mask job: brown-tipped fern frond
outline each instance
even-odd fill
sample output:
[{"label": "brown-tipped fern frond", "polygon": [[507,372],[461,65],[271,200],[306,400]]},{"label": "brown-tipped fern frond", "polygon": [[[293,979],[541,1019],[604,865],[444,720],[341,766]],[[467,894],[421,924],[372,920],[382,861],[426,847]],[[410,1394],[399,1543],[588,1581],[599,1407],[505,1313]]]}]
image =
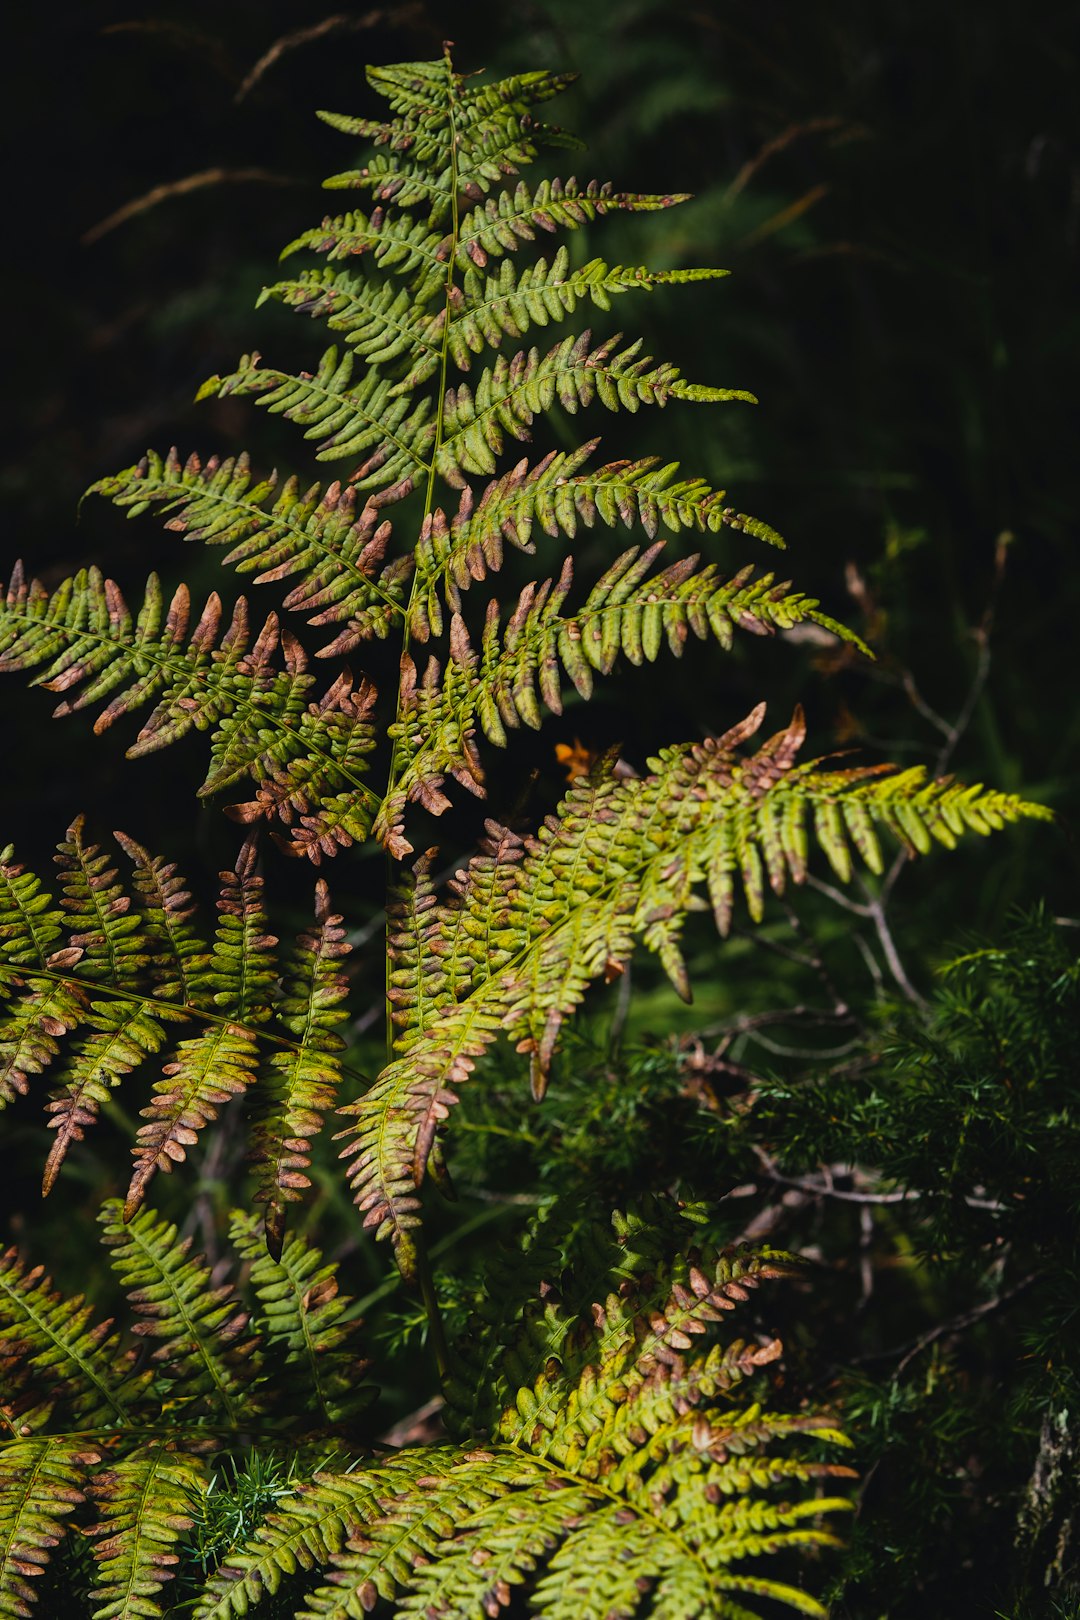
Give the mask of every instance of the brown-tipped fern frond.
[{"label": "brown-tipped fern frond", "polygon": [[[433,905],[423,880],[416,889],[415,918],[400,922],[390,944],[403,939],[404,982],[397,986],[400,1052],[365,1095],[342,1111],[356,1117],[344,1152],[358,1205],[378,1235],[392,1236],[406,1270],[413,1264],[410,1229],[418,1223],[418,1189],[436,1135],[481,1053],[504,1031],[530,1059],[534,1094],[542,1097],[562,1024],[579,1006],[591,981],[620,970],[640,939],[657,956],[681,996],[691,995],[679,942],[687,913],[705,905],[697,890],[705,888],[721,936],[730,931],[737,890],[742,892],[752,919],[760,921],[767,887],[781,894],[787,881],[805,879],[811,834],[840,878],[850,878],[853,849],[872,872],[883,869],[877,829],[888,829],[910,852],[925,851],[935,841],[951,849],[964,832],[984,833],[1018,818],[1048,814],[1010,795],[928,780],[921,769],[892,774],[888,767],[829,770],[823,761],[795,764],[806,730],[801,714],[749,757],[737,751],[763,720],[763,706],[718,740],[662,750],[645,778],[623,779],[601,765],[588,782],[573,787],[539,832],[524,843],[492,825],[489,844],[442,903]],[[417,962],[437,964],[418,975]]]},{"label": "brown-tipped fern frond", "polygon": [[154,1174],[183,1160],[203,1129],[231,1097],[255,1087],[259,1113],[255,1152],[270,1242],[279,1251],[286,1205],[305,1184],[309,1142],[337,1097],[344,1044],[339,1033],[345,989],[340,963],[348,948],[323,883],[316,886],[315,928],[301,935],[280,966],[266,926],[254,844],[246,843],[234,871],[222,873],[218,930],[209,943],[197,931],[190,897],[175,870],[120,833],[117,840],[134,864],[132,893],[125,892],[105,852],[86,842],[80,817],[57,852],[64,895],[58,907],[36,876],[15,863],[10,846],[0,856],[0,1097],[9,1102],[50,1069],[56,1078],[47,1108],[55,1137],[46,1165],[43,1190],[50,1191],[70,1146],[81,1140],[118,1083],[165,1051],[168,1055],[143,1114],[126,1208],[137,1209]]},{"label": "brown-tipped fern frond", "polygon": [[521,1329],[498,1349],[481,1391],[468,1375],[450,1390],[488,1397],[483,1419],[454,1412],[458,1443],[407,1449],[348,1473],[321,1473],[273,1512],[246,1547],[226,1559],[194,1612],[202,1620],[244,1615],[301,1570],[309,1590],[296,1612],[307,1620],[382,1612],[431,1617],[500,1614],[519,1593],[533,1613],[573,1620],[583,1614],[748,1616],[758,1613],[738,1604],[755,1595],[822,1616],[821,1605],[803,1589],[747,1572],[743,1561],[793,1548],[836,1544],[823,1520],[851,1505],[845,1496],[814,1494],[853,1471],[828,1459],[827,1450],[846,1443],[827,1414],[770,1411],[737,1388],[781,1353],[777,1340],[716,1340],[715,1326],[763,1281],[791,1269],[783,1256],[698,1254],[682,1236],[680,1258],[647,1265],[649,1219],[617,1217],[595,1292],[563,1305],[557,1256],[541,1300],[530,1303]]},{"label": "brown-tipped fern frond", "polygon": [[[169,1223],[143,1210],[125,1225],[119,1200],[102,1209],[103,1235],[113,1270],[135,1314],[129,1334],[93,1317],[81,1298],[63,1298],[37,1268],[28,1268],[12,1249],[0,1258],[0,1419],[8,1438],[0,1443],[0,1616],[31,1616],[36,1587],[73,1514],[92,1544],[95,1567],[90,1592],[97,1620],[161,1616],[164,1586],[176,1577],[184,1535],[193,1527],[209,1484],[208,1455],[249,1445],[253,1439],[293,1451],[320,1430],[339,1433],[347,1451],[349,1426],[373,1396],[355,1347],[356,1323],[342,1320],[350,1304],[316,1248],[289,1233],[280,1264],[265,1253],[248,1218],[236,1217],[237,1249],[252,1264],[250,1311],[232,1279],[222,1280]],[[139,1335],[152,1341],[150,1366],[139,1352]],[[74,1608],[87,1594],[67,1593]]]}]

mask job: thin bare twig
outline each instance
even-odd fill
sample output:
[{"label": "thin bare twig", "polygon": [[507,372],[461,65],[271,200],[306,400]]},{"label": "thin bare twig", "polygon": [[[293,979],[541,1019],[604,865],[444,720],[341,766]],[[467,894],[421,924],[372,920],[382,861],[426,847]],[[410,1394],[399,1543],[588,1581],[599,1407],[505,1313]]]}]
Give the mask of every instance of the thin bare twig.
[{"label": "thin bare twig", "polygon": [[358,32],[389,22],[399,25],[416,19],[421,9],[418,5],[410,4],[389,8],[375,8],[360,16],[345,14],[334,14],[319,22],[283,35],[262,54],[245,77],[235,94],[235,102],[240,103],[265,75],[288,51],[318,40],[334,32],[345,31]]},{"label": "thin bare twig", "polygon": [[184,195],[215,185],[241,183],[263,183],[278,186],[287,186],[299,184],[295,179],[255,167],[234,169],[216,167],[156,186],[143,195],[128,202],[84,232],[80,240],[83,246],[91,245],[121,225],[172,197]]},{"label": "thin bare twig", "polygon": [[1043,1276],[1041,1269],[1028,1274],[1011,1287],[967,1312],[938,1324],[911,1342],[882,1351],[870,1352],[851,1359],[860,1364],[899,1357],[894,1376],[901,1374],[915,1357],[939,1339],[964,1330],[1003,1308]]}]

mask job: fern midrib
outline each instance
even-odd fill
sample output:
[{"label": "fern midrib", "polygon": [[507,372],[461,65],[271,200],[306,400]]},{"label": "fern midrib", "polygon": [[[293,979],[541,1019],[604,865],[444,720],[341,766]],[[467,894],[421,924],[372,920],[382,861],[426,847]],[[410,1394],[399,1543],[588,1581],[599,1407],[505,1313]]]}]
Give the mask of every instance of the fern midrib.
[{"label": "fern midrib", "polygon": [[[95,883],[88,869],[86,851],[82,841],[81,827],[76,836],[75,847],[79,873],[82,877],[105,949],[110,973],[116,979],[122,978],[122,969],[115,942],[109,923],[112,919],[106,912],[101,903],[101,889]],[[116,915],[123,916],[130,913],[124,912]]]},{"label": "fern midrib", "polygon": [[[37,1444],[40,1448],[31,1473],[21,1482],[17,1508],[8,1518],[6,1535],[0,1525],[0,1534],[4,1537],[0,1543],[0,1572],[6,1576],[9,1566],[9,1553],[18,1544],[17,1539],[23,1519],[31,1514],[35,1508],[34,1493],[39,1478],[44,1471],[52,1437],[39,1436],[28,1441],[26,1437],[20,1437],[20,1444]],[[17,1614],[18,1610],[8,1611]]]},{"label": "fern midrib", "polygon": [[323,1363],[312,1334],[312,1316],[307,1304],[307,1288],[303,1286],[305,1278],[298,1279],[284,1261],[284,1257],[279,1263],[285,1271],[290,1284],[302,1333],[309,1373],[322,1415],[328,1428],[333,1426],[334,1420],[331,1413],[323,1379]]},{"label": "fern midrib", "polygon": [[122,1526],[123,1552],[115,1555],[124,1559],[125,1567],[119,1589],[104,1587],[95,1592],[95,1598],[107,1597],[111,1604],[121,1600],[123,1606],[118,1612],[120,1617],[126,1615],[132,1598],[145,1600],[145,1591],[135,1589],[147,1580],[146,1571],[140,1566],[140,1552],[144,1540],[150,1539],[149,1564],[153,1567],[162,1551],[161,1539],[154,1535],[152,1527],[147,1537],[147,1529],[151,1522],[146,1510],[156,1475],[166,1455],[166,1448],[162,1444],[147,1462],[136,1503],[128,1506],[131,1522]]}]

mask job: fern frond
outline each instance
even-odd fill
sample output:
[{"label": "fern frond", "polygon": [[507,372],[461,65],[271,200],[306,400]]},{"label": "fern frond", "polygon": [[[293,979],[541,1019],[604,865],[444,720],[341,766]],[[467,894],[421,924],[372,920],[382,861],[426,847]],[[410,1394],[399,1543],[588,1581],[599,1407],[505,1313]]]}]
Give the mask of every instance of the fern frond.
[{"label": "fern frond", "polygon": [[362,1380],[368,1364],[353,1347],[360,1322],[344,1319],[353,1301],[339,1291],[335,1269],[308,1240],[295,1233],[285,1234],[279,1255],[269,1254],[255,1217],[234,1213],[229,1231],[234,1248],[251,1266],[250,1279],[260,1306],[254,1325],[275,1363],[274,1398],[286,1411],[291,1421],[308,1416],[321,1428],[347,1424],[371,1404],[376,1389]]},{"label": "fern frond", "polygon": [[641,526],[652,540],[662,526],[675,535],[684,529],[715,533],[725,527],[744,531],[781,548],[785,542],[770,526],[724,505],[725,491],[712,489],[702,480],[677,480],[678,463],[658,468],[656,458],[611,463],[584,474],[578,472],[599,443],[593,439],[574,452],[551,452],[531,468],[524,458],[509,472],[485,485],[478,502],[472,487],[465,482],[452,520],[438,507],[425,522],[416,551],[417,576],[411,602],[410,631],[421,640],[443,633],[442,597],[453,612],[461,611],[461,592],[501,567],[506,543],[531,555],[536,550],[535,529],[552,539],[575,539],[580,524],[591,529],[598,521],[612,528]]},{"label": "fern frond", "polygon": [[[882,778],[876,769],[824,771],[818,761],[794,767],[806,731],[801,715],[747,759],[735,751],[761,724],[763,706],[718,740],[663,750],[644,779],[624,780],[604,774],[572,790],[532,840],[487,939],[502,949],[491,965],[476,952],[471,973],[461,971],[456,996],[441,1006],[405,1054],[388,1065],[369,1092],[341,1112],[355,1118],[343,1156],[352,1160],[349,1177],[367,1225],[394,1240],[406,1271],[412,1264],[410,1228],[416,1224],[416,1193],[436,1132],[483,1050],[505,1029],[530,1058],[534,1094],[542,1096],[562,1022],[582,1001],[588,983],[628,960],[637,937],[655,952],[680,994],[691,994],[678,942],[686,913],[702,904],[694,891],[704,883],[722,936],[730,929],[737,879],[755,921],[762,916],[766,880],[776,892],[805,877],[809,820],[837,875],[850,875],[850,842],[871,870],[881,869],[874,824],[887,826],[915,849],[933,838],[951,844],[961,830],[986,831],[992,824],[1049,813],[1012,796],[927,782],[920,771]],[[465,894],[461,928],[480,924]]]},{"label": "fern frond", "polygon": [[[655,574],[650,571],[664,548],[659,541],[647,549],[629,548],[612,563],[575,614],[560,614],[574,577],[572,559],[567,557],[559,579],[525,587],[504,629],[500,630],[498,603],[490,603],[479,657],[472,648],[463,620],[455,614],[450,628],[450,658],[439,694],[458,723],[475,714],[487,738],[505,747],[507,727],[540,727],[543,708],[560,715],[564,674],[584,700],[592,696],[594,674],[608,675],[621,655],[635,665],[655,661],[664,647],[678,657],[690,637],[713,638],[730,651],[736,629],[762,636],[805,622],[820,624],[849,641],[858,639],[821,613],[818,603],[748,566],[726,580],[711,563],[699,568],[696,554],[673,563]],[[422,724],[430,734],[439,723],[427,703]]]},{"label": "fern frond", "polygon": [[656,363],[640,353],[641,339],[617,348],[623,334],[616,334],[591,348],[591,332],[587,329],[578,336],[568,336],[541,357],[539,350],[520,351],[509,361],[501,354],[472,391],[465,382],[448,391],[442,419],[443,432],[434,463],[445,482],[460,488],[463,473],[493,474],[506,437],[526,441],[534,417],[557,403],[572,414],[597,398],[609,411],[636,410],[643,404],[665,405],[671,398],[707,402],[734,401],[757,402],[748,392],[688,383],[672,363]]},{"label": "fern frond", "polygon": [[491,1427],[480,1426],[465,1443],[408,1449],[345,1474],[321,1473],[278,1506],[244,1548],[225,1559],[195,1613],[204,1620],[244,1614],[296,1570],[324,1569],[329,1578],[300,1603],[297,1620],[359,1620],[383,1601],[398,1613],[435,1619],[498,1614],[513,1603],[562,1620],[625,1614],[760,1616],[729,1594],[758,1595],[820,1617],[825,1611],[808,1592],[744,1572],[746,1561],[793,1548],[837,1544],[822,1521],[852,1506],[845,1496],[812,1493],[853,1473],[819,1452],[848,1443],[825,1414],[766,1412],[759,1404],[731,1405],[733,1386],[779,1353],[779,1344],[716,1343],[694,1355],[723,1313],[737,1307],[757,1282],[791,1269],[777,1256],[689,1254],[650,1273],[657,1227],[617,1216],[608,1259],[623,1275],[617,1292],[579,1313],[558,1303],[566,1277],[550,1272],[536,1331],[504,1349],[504,1364],[513,1398]]},{"label": "fern frond", "polygon": [[272,1512],[247,1545],[230,1554],[210,1579],[193,1610],[194,1620],[229,1620],[233,1616],[244,1617],[265,1595],[277,1593],[283,1579],[300,1570],[308,1571],[329,1563],[342,1549],[353,1526],[378,1507],[379,1474],[359,1473],[332,1475],[318,1474]]},{"label": "fern frond", "polygon": [[302,426],[306,439],[317,440],[316,458],[325,461],[364,457],[348,481],[359,489],[380,489],[427,473],[429,452],[435,438],[431,401],[424,398],[411,407],[409,398],[392,393],[393,385],[373,367],[352,387],[354,361],[350,351],[340,356],[334,345],[324,353],[316,373],[289,374],[261,365],[259,353],[243,356],[236,371],[225,376],[212,376],[202,386],[195,398],[255,396],[257,404]]},{"label": "fern frond", "polygon": [[576,229],[611,211],[657,211],[689,201],[689,194],[616,193],[610,183],[592,180],[581,186],[573,177],[566,180],[545,180],[534,186],[522,181],[512,191],[505,190],[479,204],[461,220],[456,249],[456,262],[463,270],[472,265],[483,269],[490,258],[500,257],[535,239],[537,227],[551,234],[560,229]]},{"label": "fern frond", "polygon": [[431,334],[432,317],[428,303],[418,303],[410,293],[392,283],[374,289],[366,279],[321,267],[301,272],[297,278],[278,282],[263,289],[258,302],[273,298],[313,318],[324,319],[331,330],[342,332],[351,350],[370,365],[387,365],[405,356],[422,358],[413,367],[413,381],[424,381],[437,367],[441,346]]},{"label": "fern frond", "polygon": [[103,1240],[109,1249],[109,1261],[140,1320],[133,1326],[134,1333],[159,1341],[153,1351],[153,1362],[166,1370],[174,1388],[172,1397],[185,1424],[195,1425],[207,1415],[240,1430],[252,1404],[251,1387],[260,1371],[261,1359],[254,1354],[254,1342],[245,1336],[249,1321],[230,1283],[216,1283],[202,1257],[190,1258],[191,1238],[180,1240],[176,1226],[141,1208],[127,1220],[120,1199],[108,1199],[102,1207]]},{"label": "fern frond", "polygon": [[[723,277],[729,273],[719,269],[694,269],[651,272],[646,268],[610,267],[598,257],[571,271],[568,250],[561,246],[550,264],[542,257],[518,273],[510,260],[504,260],[498,277],[482,277],[470,265],[449,319],[448,347],[451,358],[461,371],[469,370],[473,356],[482,352],[485,346],[498,347],[504,336],[522,339],[533,326],[545,326],[574,312],[579,302],[588,300],[604,311],[611,309],[612,299],[630,290],[651,290],[654,286]],[[431,328],[435,337],[446,316],[440,314]],[[418,380],[415,370],[409,382]]]},{"label": "fern frond", "polygon": [[562,714],[564,675],[585,701],[592,696],[595,674],[608,675],[621,655],[636,665],[655,661],[664,647],[679,657],[691,633],[701,640],[711,635],[728,651],[736,629],[763,636],[803,622],[815,623],[862,648],[858,638],[820,611],[818,602],[748,567],[726,581],[711,563],[699,569],[697,556],[686,557],[655,574],[649,574],[664,545],[658,542],[644,551],[630,547],[608,568],[577,613],[560,613],[574,579],[572,559],[567,556],[559,579],[525,587],[504,629],[500,630],[498,602],[490,601],[480,655],[474,649],[463,619],[455,612],[450,624],[450,657],[444,670],[431,658],[421,681],[410,658],[402,661],[400,716],[389,732],[398,741],[396,787],[384,800],[373,829],[396,852],[409,850],[401,830],[406,802],[415,798],[437,815],[450,805],[440,786],[448,773],[477,796],[483,796],[483,773],[474,738],[478,727],[497,746],[506,747],[508,728],[541,726],[544,712]]},{"label": "fern frond", "polygon": [[61,876],[70,942],[66,965],[75,954],[81,980],[96,981],[122,1000],[91,1000],[79,1023],[93,1031],[72,1044],[47,1108],[55,1135],[43,1175],[43,1195],[51,1191],[71,1143],[82,1140],[114,1086],[167,1043],[165,1023],[181,1016],[172,1007],[151,1012],[141,994],[141,982],[150,960],[150,943],[141,918],[116,880],[116,871],[98,846],[85,844],[83,817],[73,823],[56,857]]},{"label": "fern frond", "polygon": [[[130,1355],[121,1352],[119,1337],[108,1320],[94,1322],[92,1310],[81,1296],[63,1297],[54,1290],[41,1265],[28,1270],[13,1247],[0,1256],[0,1356],[14,1364],[19,1377],[10,1398],[19,1401],[18,1383],[32,1384],[40,1404],[31,1424],[40,1427],[57,1407],[81,1427],[90,1428],[124,1421],[146,1387],[150,1374],[134,1372]],[[20,1415],[20,1430],[28,1432],[26,1414]]]},{"label": "fern frond", "polygon": [[[308,701],[312,684],[302,649],[271,615],[252,644],[245,600],[240,597],[224,634],[220,599],[212,594],[189,637],[190,597],[184,586],[175,593],[162,625],[163,598],[156,576],[150,576],[142,609],[135,624],[117,587],[93,568],[68,580],[50,597],[36,581],[28,587],[17,567],[5,606],[0,604],[0,672],[48,665],[35,682],[57,692],[83,691],[57,706],[56,716],[68,715],[123,687],[98,715],[93,729],[98,733],[149,701],[156,702],[127,757],[141,757],[179,740],[193,728],[211,731],[211,765],[200,792],[211,796],[245,775],[273,785],[241,818],[272,814],[288,824],[311,813],[321,797],[349,791],[351,809],[340,816],[342,842],[366,836],[379,801],[361,777],[375,740],[367,719],[374,693],[367,683],[356,689],[345,672],[318,701]],[[280,671],[271,660],[280,645],[286,668]],[[299,833],[291,840],[300,848],[304,841]]]},{"label": "fern frond", "polygon": [[53,1548],[57,1546],[65,1532],[64,1519],[86,1499],[82,1488],[87,1466],[100,1461],[98,1452],[55,1438],[44,1438],[0,1448],[0,1615],[30,1620],[36,1595],[30,1582],[43,1574]]},{"label": "fern frond", "polygon": [[95,1539],[94,1556],[99,1566],[99,1585],[89,1594],[96,1603],[93,1620],[154,1620],[165,1612],[156,1598],[166,1583],[174,1578],[181,1555],[174,1550],[181,1535],[193,1526],[192,1495],[205,1491],[205,1465],[195,1456],[181,1454],[162,1443],[125,1457],[114,1465],[96,1472],[88,1493],[98,1506],[99,1517],[89,1532]]},{"label": "fern frond", "polygon": [[309,1183],[309,1140],[321,1130],[325,1113],[333,1106],[341,1077],[340,1054],[345,1044],[337,1030],[348,1015],[342,1005],[348,989],[340,964],[349,951],[339,916],[332,913],[326,883],[318,882],[315,897],[315,928],[299,937],[284,964],[281,995],[276,1002],[277,1016],[293,1042],[287,1050],[277,1052],[270,1058],[268,1083],[264,1092],[264,1115],[256,1130],[254,1144],[260,1202],[266,1203],[265,1228],[271,1254],[280,1258],[287,1202],[296,1201]]},{"label": "fern frond", "polygon": [[153,855],[124,833],[117,831],[112,835],[133,864],[132,881],[138,900],[146,942],[151,954],[147,963],[155,998],[185,1006],[199,1006],[205,991],[204,973],[207,965],[207,946],[191,924],[197,910],[175,865]]},{"label": "fern frond", "polygon": [[370,497],[358,511],[355,491],[334,482],[324,492],[318,483],[302,493],[295,477],[278,487],[277,474],[255,483],[247,456],[203,462],[194,454],[182,462],[174,449],[164,459],[151,451],[136,465],[91,486],[89,493],[101,494],[134,517],[153,507],[171,515],[165,526],[192,541],[231,548],[222,560],[240,573],[256,573],[257,584],[303,575],[283,599],[286,609],[307,614],[314,625],[348,625],[350,640],[335,644],[333,651],[346,650],[371,637],[383,638],[402,617],[412,561],[407,555],[383,565],[392,525],[381,516],[382,509],[410,492],[409,480]]},{"label": "fern frond", "polygon": [[209,1028],[181,1042],[154,1089],[154,1100],[142,1112],[148,1123],[140,1127],[134,1151],[135,1165],[124,1205],[128,1220],[140,1205],[153,1174],[183,1161],[205,1124],[216,1117],[218,1107],[255,1083],[257,1048],[253,1027],[267,1021],[275,994],[276,966],[272,950],[278,940],[267,932],[261,894],[263,881],[255,872],[256,852],[251,840],[243,847],[234,871],[221,873],[220,920],[213,946],[194,991],[200,1000],[224,1011],[226,1016]]}]

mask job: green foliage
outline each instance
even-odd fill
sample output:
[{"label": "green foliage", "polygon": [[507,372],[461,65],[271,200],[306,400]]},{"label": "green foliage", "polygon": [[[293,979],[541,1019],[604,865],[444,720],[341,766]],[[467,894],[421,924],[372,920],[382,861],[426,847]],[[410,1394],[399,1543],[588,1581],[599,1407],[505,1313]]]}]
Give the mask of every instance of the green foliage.
[{"label": "green foliage", "polygon": [[[149,1057],[169,1052],[133,1148],[135,1162],[124,1209],[129,1216],[140,1206],[153,1175],[181,1161],[223,1104],[262,1081],[265,1096],[256,1133],[256,1166],[271,1245],[280,1253],[285,1206],[307,1185],[308,1141],[333,1103],[341,1075],[344,981],[338,963],[347,950],[324,883],[316,885],[314,928],[300,936],[279,970],[263,911],[253,843],[243,845],[235,871],[221,874],[218,929],[210,944],[195,931],[195,908],[175,869],[120,833],[116,839],[134,864],[132,894],[125,893],[105,852],[86,842],[80,817],[57,853],[64,896],[57,907],[37,877],[14,862],[10,846],[0,860],[0,980],[16,1002],[0,1034],[0,1086],[7,1101],[29,1089],[31,1080],[57,1063],[58,1077],[47,1107],[56,1136],[46,1162],[43,1191],[50,1192],[71,1144],[81,1141],[115,1086]],[[172,1045],[167,1030],[174,1025],[195,1030]]]},{"label": "green foliage", "polygon": [[[0,1449],[6,1545],[0,1613],[29,1616],[33,1589],[70,1517],[94,1545],[94,1618],[171,1613],[163,1587],[176,1576],[200,1617],[274,1612],[268,1600],[285,1589],[288,1614],[368,1613],[383,1598],[399,1613],[479,1613],[528,1585],[538,1614],[572,1615],[600,1602],[636,1606],[650,1593],[653,1614],[682,1614],[692,1600],[716,1615],[752,1613],[727,1595],[769,1597],[812,1615],[825,1612],[808,1594],[781,1580],[746,1573],[743,1561],[793,1548],[836,1545],[822,1521],[851,1503],[812,1488],[852,1474],[826,1454],[846,1441],[827,1414],[769,1409],[753,1398],[759,1370],[781,1354],[777,1339],[717,1339],[714,1326],[792,1264],[782,1254],[701,1253],[673,1209],[585,1225],[563,1256],[541,1224],[515,1263],[521,1275],[513,1292],[507,1255],[497,1279],[502,1306],[525,1303],[539,1261],[549,1280],[513,1332],[498,1341],[476,1321],[461,1348],[463,1371],[482,1343],[489,1359],[482,1389],[462,1381],[449,1387],[454,1442],[372,1451],[357,1423],[373,1394],[356,1353],[356,1317],[318,1251],[290,1232],[279,1262],[265,1253],[250,1216],[234,1215],[233,1236],[244,1277],[213,1275],[171,1225],[142,1210],[126,1226],[117,1201],[103,1210],[104,1240],[135,1317],[130,1332],[155,1341],[150,1365],[106,1322],[89,1327],[89,1308],[61,1297],[11,1251],[4,1258],[3,1350],[19,1367],[2,1409],[10,1440]],[[609,1573],[590,1591],[597,1559]]]},{"label": "green foliage", "polygon": [[[291,581],[281,606],[307,621],[296,633],[211,594],[194,624],[187,587],[167,598],[153,575],[135,615],[114,582],[87,568],[50,591],[17,568],[0,611],[0,665],[61,694],[60,716],[100,703],[96,733],[150,705],[131,757],[207,732],[211,759],[199,795],[252,786],[228,814],[252,830],[221,886],[217,933],[208,941],[175,868],[117,834],[135,869],[130,894],[77,818],[60,848],[60,905],[4,851],[0,897],[1,1095],[17,1105],[37,1075],[56,1065],[45,1189],[118,1087],[164,1056],[136,1137],[128,1197],[105,1206],[109,1261],[152,1348],[141,1356],[11,1252],[5,1259],[8,1546],[0,1613],[27,1614],[31,1587],[73,1510],[96,1544],[95,1616],[163,1613],[161,1588],[179,1566],[196,1615],[495,1614],[523,1599],[544,1616],[753,1616],[756,1598],[821,1615],[821,1603],[788,1579],[747,1575],[744,1560],[836,1544],[819,1520],[849,1503],[819,1492],[850,1472],[813,1449],[845,1441],[815,1400],[771,1400],[761,1370],[781,1353],[775,1334],[721,1342],[712,1330],[759,1282],[788,1268],[782,1254],[692,1245],[669,1199],[599,1235],[562,1188],[498,1286],[481,1271],[473,1326],[448,1345],[422,1235],[424,1181],[449,1188],[443,1137],[460,1087],[508,1036],[542,1102],[564,1028],[595,982],[623,977],[640,941],[689,1000],[685,939],[702,910],[726,939],[743,904],[756,925],[821,851],[836,878],[885,873],[882,831],[908,856],[1048,812],[1013,795],[896,768],[802,759],[804,714],[752,751],[765,706],[697,741],[659,748],[640,775],[609,751],[528,831],[491,818],[447,884],[426,842],[432,820],[486,793],[491,750],[592,696],[620,664],[650,664],[690,643],[803,631],[863,656],[864,642],[775,574],[661,552],[684,531],[783,542],[708,480],[649,456],[595,463],[598,439],[573,443],[565,415],[754,401],[745,390],[695,383],[621,333],[595,336],[575,318],[586,302],[603,318],[626,291],[714,279],[715,269],[651,270],[528,254],[538,230],[559,237],[616,213],[666,209],[686,198],[515,176],[544,149],[576,144],[531,110],[565,88],[565,76],[538,71],[483,85],[455,71],[448,48],[442,60],[368,70],[369,86],[390,103],[387,121],[323,114],[343,134],[375,142],[374,159],[327,182],[374,196],[290,243],[325,262],[263,292],[338,335],[310,370],[284,371],[251,353],[200,389],[203,400],[249,398],[298,428],[309,459],[338,464],[335,483],[254,475],[248,459],[149,454],[93,489],[136,518],[149,511],[263,585]],[[421,1295],[445,1392],[448,1438],[391,1449],[357,1426],[368,1398],[335,1268],[285,1223],[307,1185],[316,1138],[335,1106],[355,1205]],[[387,858],[386,1058],[359,1097],[342,1100],[346,933],[320,881],[313,925],[279,956],[263,904],[257,832],[264,821],[284,851],[319,864],[354,847]],[[248,1099],[262,1233],[248,1214],[232,1219],[242,1276],[193,1257],[175,1225],[141,1207],[147,1191],[241,1097]],[[592,528],[642,530],[650,544],[621,550],[574,606],[576,541]],[[544,546],[555,554],[546,577],[523,584],[509,613],[479,585]],[[307,646],[326,628],[332,676],[319,685]],[[512,347],[547,326],[563,329],[549,346]],[[534,435],[561,442],[507,463]],[[358,679],[341,660],[360,651],[372,668]]]}]

